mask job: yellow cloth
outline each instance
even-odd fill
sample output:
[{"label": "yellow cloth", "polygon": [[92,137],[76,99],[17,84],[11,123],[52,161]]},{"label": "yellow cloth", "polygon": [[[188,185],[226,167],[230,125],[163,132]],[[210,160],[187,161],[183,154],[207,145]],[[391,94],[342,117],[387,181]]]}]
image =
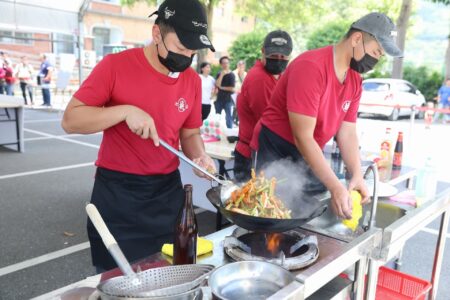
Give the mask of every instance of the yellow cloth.
[{"label": "yellow cloth", "polygon": [[[202,256],[200,255],[206,254],[213,251],[213,242],[210,241],[206,239],[199,237],[197,239],[197,256]],[[173,244],[164,244],[161,251],[165,254],[169,256],[173,257]]]},{"label": "yellow cloth", "polygon": [[352,190],[350,194],[352,201],[353,208],[352,211],[352,218],[343,220],[342,223],[353,231],[355,231],[359,223],[359,221],[362,216],[362,207],[361,203],[362,197],[360,193],[356,191]]}]

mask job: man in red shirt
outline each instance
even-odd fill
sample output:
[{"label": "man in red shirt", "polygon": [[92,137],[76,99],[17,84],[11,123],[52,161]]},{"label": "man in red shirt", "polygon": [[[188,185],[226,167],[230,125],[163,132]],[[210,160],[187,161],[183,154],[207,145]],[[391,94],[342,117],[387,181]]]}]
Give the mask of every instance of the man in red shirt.
[{"label": "man in red shirt", "polygon": [[[303,192],[318,192],[327,189],[331,192],[333,210],[339,217],[346,218],[351,217],[352,208],[349,194],[349,190],[359,190],[363,197],[362,203],[368,202],[369,196],[361,173],[356,125],[357,114],[361,93],[361,73],[369,71],[385,53],[397,57],[403,55],[394,42],[395,26],[386,15],[379,13],[371,13],[354,22],[345,37],[337,44],[305,52],[292,61],[278,83],[267,108],[261,118],[262,128],[259,135],[258,168],[262,168],[269,163],[285,158],[289,158],[307,169],[307,176],[297,180],[298,184],[303,181]],[[337,178],[324,156],[322,150],[327,142],[335,135],[345,163],[351,178],[347,189]]]},{"label": "man in red shirt", "polygon": [[239,139],[236,145],[235,154],[234,173],[235,179],[239,182],[247,181],[251,175],[251,151],[250,144],[254,129],[268,103],[280,76],[286,67],[293,47],[291,38],[287,32],[278,30],[269,33],[264,40],[263,47],[261,48],[262,56],[249,71],[243,84],[237,100],[237,107],[238,117],[240,121],[239,126]]},{"label": "man in red shirt", "polygon": [[[163,243],[172,242],[176,217],[183,203],[184,194],[178,169],[179,159],[171,153],[158,145],[160,137],[176,149],[181,145],[184,153],[203,167],[215,171],[214,161],[206,155],[199,128],[202,124],[201,115],[201,80],[190,66],[197,49],[207,48],[214,49],[207,35],[207,17],[199,0],[165,0],[154,14],[158,15],[152,30],[153,42],[148,46],[106,56],[95,68],[71,100],[65,112],[62,127],[69,133],[81,133],[85,134],[104,131],[103,138],[98,155],[96,176],[91,202],[96,205],[107,225],[128,259],[133,261],[159,251]],[[88,233],[93,261],[99,272],[116,267],[92,224],[88,221]]]}]

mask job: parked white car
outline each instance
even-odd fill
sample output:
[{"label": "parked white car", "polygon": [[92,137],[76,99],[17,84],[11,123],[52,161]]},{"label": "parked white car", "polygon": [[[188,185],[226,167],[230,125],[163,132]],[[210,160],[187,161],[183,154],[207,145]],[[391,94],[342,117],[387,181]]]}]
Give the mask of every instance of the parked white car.
[{"label": "parked white car", "polygon": [[[425,99],[421,92],[411,83],[405,80],[386,78],[377,78],[375,79],[367,79],[363,81],[363,89],[358,114],[370,114],[384,116],[393,121],[397,120],[401,116],[410,116],[412,106],[420,107],[426,105]],[[416,117],[423,117],[423,113],[418,112]],[[382,106],[384,105],[391,105],[389,106]]]}]

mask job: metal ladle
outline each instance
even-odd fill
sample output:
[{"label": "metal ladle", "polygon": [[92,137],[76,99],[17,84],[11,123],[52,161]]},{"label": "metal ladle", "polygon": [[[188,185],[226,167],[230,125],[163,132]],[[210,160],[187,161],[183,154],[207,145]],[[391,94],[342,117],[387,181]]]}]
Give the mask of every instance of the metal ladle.
[{"label": "metal ladle", "polygon": [[222,202],[230,198],[233,191],[237,190],[239,187],[230,180],[223,180],[212,174],[194,162],[185,155],[180,151],[178,151],[164,141],[160,139],[159,141],[161,146],[162,146],[169,151],[190,165],[197,170],[201,172],[216,182],[221,185],[220,195]]}]

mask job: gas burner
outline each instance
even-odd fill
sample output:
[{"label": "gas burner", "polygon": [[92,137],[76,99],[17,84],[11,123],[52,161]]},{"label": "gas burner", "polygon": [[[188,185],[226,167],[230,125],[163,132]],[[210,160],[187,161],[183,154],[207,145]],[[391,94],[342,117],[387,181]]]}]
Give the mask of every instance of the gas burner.
[{"label": "gas burner", "polygon": [[304,268],[314,263],[317,259],[319,255],[318,241],[316,236],[307,236],[297,231],[293,230],[280,233],[274,233],[254,232],[241,228],[236,228],[230,236],[225,237],[224,242],[224,252],[235,261],[251,260],[255,261],[265,261],[277,264],[289,270],[294,270]]}]

